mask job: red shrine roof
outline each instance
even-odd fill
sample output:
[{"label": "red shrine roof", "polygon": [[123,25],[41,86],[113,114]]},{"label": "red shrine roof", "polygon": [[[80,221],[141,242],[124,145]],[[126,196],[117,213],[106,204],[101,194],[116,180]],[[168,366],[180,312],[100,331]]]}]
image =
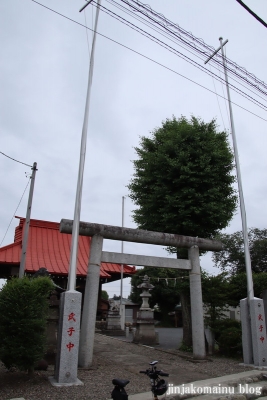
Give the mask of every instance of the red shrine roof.
[{"label": "red shrine roof", "polygon": [[[68,275],[71,240],[71,234],[64,234],[59,232],[59,223],[40,220],[31,219],[30,222],[25,268],[25,273],[32,273],[38,271],[40,267],[45,267],[51,275]],[[19,264],[21,255],[22,241],[25,225],[25,218],[19,217],[15,217],[19,219],[19,224],[15,230],[14,243],[0,248],[0,264]],[[90,251],[91,237],[79,236],[79,242],[77,266],[77,276],[84,277],[87,275],[87,269]],[[121,265],[112,263],[101,263],[100,278],[110,278],[113,273],[120,273]],[[124,264],[124,274],[132,275],[136,272],[136,268]]]}]

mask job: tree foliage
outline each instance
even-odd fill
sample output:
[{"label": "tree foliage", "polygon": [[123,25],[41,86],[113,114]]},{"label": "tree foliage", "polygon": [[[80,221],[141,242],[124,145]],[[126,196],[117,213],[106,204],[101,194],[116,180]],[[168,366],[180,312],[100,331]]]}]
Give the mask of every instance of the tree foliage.
[{"label": "tree foliage", "polygon": [[202,271],[202,295],[206,313],[205,318],[205,323],[212,329],[217,320],[224,318],[225,316],[224,312],[228,309],[229,292],[228,289],[229,284],[225,273],[220,274],[216,276],[210,275]]},{"label": "tree foliage", "polygon": [[192,116],[189,121],[183,116],[179,119],[167,119],[160,128],[153,130],[151,138],[141,136],[140,147],[135,147],[138,159],[133,161],[135,169],[134,176],[129,185],[130,197],[138,207],[133,212],[133,217],[139,228],[149,230],[210,238],[227,226],[233,215],[236,208],[237,198],[232,185],[235,179],[231,172],[233,168],[233,155],[227,141],[227,134],[223,132],[217,132],[215,119],[208,123]]},{"label": "tree foliage", "polygon": [[[175,306],[180,302],[180,294],[185,293],[189,295],[190,290],[189,279],[187,272],[178,271],[174,269],[145,267],[139,270],[131,279],[132,290],[131,291],[130,298],[133,302],[141,304],[142,301],[140,295],[142,290],[136,287],[142,282],[143,275],[148,275],[154,287],[151,291],[150,306],[153,308],[157,303],[161,310],[167,313],[174,310]],[[203,302],[205,305],[207,318],[206,321],[210,326],[210,323],[222,317],[223,313],[227,308],[226,305],[229,304],[229,294],[239,287],[240,283],[238,280],[233,282],[228,278],[226,272],[215,276],[209,274],[202,270],[201,273],[202,291]],[[238,295],[236,292],[236,299]]]},{"label": "tree foliage", "polygon": [[[240,300],[247,297],[247,276],[245,272],[244,273],[240,273],[233,275],[228,278],[228,291],[227,291],[229,299],[228,301],[229,305],[238,306],[240,302]],[[262,272],[260,273],[253,273],[252,276],[255,297],[260,298],[263,290],[267,289],[267,272]]]},{"label": "tree foliage", "polygon": [[109,296],[107,291],[103,290],[101,292],[101,299],[108,300],[109,300]]},{"label": "tree foliage", "polygon": [[[218,239],[222,241],[224,245],[223,251],[213,254],[213,260],[216,266],[233,274],[244,272],[246,272],[244,250],[244,244],[242,231],[231,234],[218,234]],[[267,272],[267,229],[250,228],[248,234],[250,255],[251,257],[251,263],[252,271],[256,273],[263,272]]]},{"label": "tree foliage", "polygon": [[21,370],[32,371],[36,362],[43,358],[45,352],[46,338],[46,328],[48,308],[48,296],[55,287],[49,277],[41,277],[34,279],[30,279],[25,277],[21,279],[15,278],[7,281],[0,292],[0,313],[1,317],[0,328],[0,359],[8,369],[14,366]]}]

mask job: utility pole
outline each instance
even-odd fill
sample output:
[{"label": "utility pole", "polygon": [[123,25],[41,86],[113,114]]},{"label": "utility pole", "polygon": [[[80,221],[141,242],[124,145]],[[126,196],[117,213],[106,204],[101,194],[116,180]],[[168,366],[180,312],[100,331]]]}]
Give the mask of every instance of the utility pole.
[{"label": "utility pole", "polygon": [[[68,288],[66,292],[62,293],[60,300],[60,312],[58,336],[58,343],[55,376],[50,378],[51,385],[60,386],[81,385],[82,383],[77,376],[78,369],[79,341],[82,349],[84,346],[84,341],[88,334],[87,326],[83,327],[83,320],[81,329],[84,334],[80,339],[81,300],[83,295],[76,290],[76,269],[78,249],[79,231],[81,205],[83,182],[83,177],[85,161],[89,111],[93,73],[95,46],[98,20],[101,0],[98,0],[95,21],[93,38],[88,76],[87,92],[80,148],[80,157],[77,183],[75,204],[70,258],[68,282]],[[92,2],[90,0],[80,11],[80,12]],[[98,285],[95,297],[98,295]],[[86,286],[85,293],[89,290]],[[85,304],[84,311],[87,312]],[[91,246],[91,252],[93,252],[92,245]]]},{"label": "utility pole", "polygon": [[22,248],[19,273],[19,278],[21,278],[24,276],[26,257],[29,230],[31,213],[33,194],[34,189],[35,177],[37,169],[37,163],[35,162],[34,161],[32,169],[31,182],[29,193],[27,209],[25,226],[24,229],[22,244]]},{"label": "utility pole", "polygon": [[241,213],[244,247],[247,283],[247,299],[243,299],[240,304],[241,310],[242,334],[244,364],[250,364],[254,363],[255,366],[263,366],[267,365],[267,349],[266,326],[264,322],[264,328],[260,331],[258,326],[259,318],[265,318],[263,300],[254,297],[254,293],[252,276],[251,261],[249,247],[247,224],[245,207],[242,184],[241,175],[235,130],[232,107],[230,95],[228,76],[227,72],[226,59],[223,48],[228,41],[223,42],[223,38],[219,37],[220,46],[205,62],[205,64],[217,54],[221,50],[223,64],[226,84],[232,136],[235,160]]}]

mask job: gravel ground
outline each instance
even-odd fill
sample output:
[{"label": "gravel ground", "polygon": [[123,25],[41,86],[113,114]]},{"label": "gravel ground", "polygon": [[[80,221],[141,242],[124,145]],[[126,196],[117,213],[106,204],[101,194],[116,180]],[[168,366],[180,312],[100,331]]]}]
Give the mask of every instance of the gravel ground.
[{"label": "gravel ground", "polygon": [[5,369],[3,365],[0,365],[0,400],[6,400],[14,398],[23,397],[27,400],[105,400],[110,399],[110,394],[112,390],[112,386],[111,382],[114,377],[131,380],[127,387],[128,394],[135,394],[149,391],[149,381],[146,376],[139,374],[140,366],[146,370],[148,362],[158,358],[161,361],[159,367],[165,366],[164,370],[169,372],[168,365],[175,376],[174,384],[180,384],[208,378],[242,372],[247,369],[239,365],[239,361],[223,358],[210,357],[209,361],[202,363],[195,363],[181,356],[182,354],[176,350],[162,351],[117,340],[106,336],[96,335],[94,351],[94,359],[92,367],[88,370],[78,370],[78,377],[85,384],[82,386],[57,388],[52,386],[48,380],[48,376],[53,376],[53,366],[49,366],[48,371],[37,371],[31,376],[21,372],[10,372]]}]

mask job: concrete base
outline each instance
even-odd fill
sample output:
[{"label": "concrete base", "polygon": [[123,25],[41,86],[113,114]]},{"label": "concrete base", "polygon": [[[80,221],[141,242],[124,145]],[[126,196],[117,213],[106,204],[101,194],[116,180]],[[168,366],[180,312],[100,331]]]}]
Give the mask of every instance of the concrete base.
[{"label": "concrete base", "polygon": [[110,336],[125,336],[125,331],[121,329],[121,317],[118,310],[111,311],[111,309],[108,313],[107,320],[107,329],[100,331],[104,334]]},{"label": "concrete base", "polygon": [[[149,335],[146,331],[143,335],[142,332],[145,330],[143,329],[141,331],[141,333],[137,330],[133,339],[133,343],[137,344],[141,344],[149,346],[152,346],[158,344],[158,343],[155,332],[154,335]],[[141,328],[146,328],[144,326]]]},{"label": "concrete base", "polygon": [[116,329],[117,330],[121,330],[121,320],[120,315],[118,311],[109,311],[107,318],[107,330],[112,330]]},{"label": "concrete base", "polygon": [[124,333],[126,332],[121,329],[111,329],[107,330],[101,330],[100,333],[108,336],[123,336],[127,335]]},{"label": "concrete base", "polygon": [[133,343],[142,344],[151,346],[152,345],[158,344],[158,339],[155,331],[154,318],[154,313],[153,311],[149,309],[143,310],[141,309],[138,313],[136,326],[136,330],[133,339]]},{"label": "concrete base", "polygon": [[[82,381],[81,381],[77,378],[78,379],[74,382],[70,383],[61,383],[57,382],[55,378],[51,376],[49,377],[48,378],[52,386],[58,387],[69,386],[73,386],[84,385]],[[17,399],[12,399],[15,400]]]},{"label": "concrete base", "polygon": [[267,370],[267,366],[256,366],[252,364],[249,364],[241,363],[238,365],[246,367],[251,367],[256,370],[260,370],[265,371]]}]

